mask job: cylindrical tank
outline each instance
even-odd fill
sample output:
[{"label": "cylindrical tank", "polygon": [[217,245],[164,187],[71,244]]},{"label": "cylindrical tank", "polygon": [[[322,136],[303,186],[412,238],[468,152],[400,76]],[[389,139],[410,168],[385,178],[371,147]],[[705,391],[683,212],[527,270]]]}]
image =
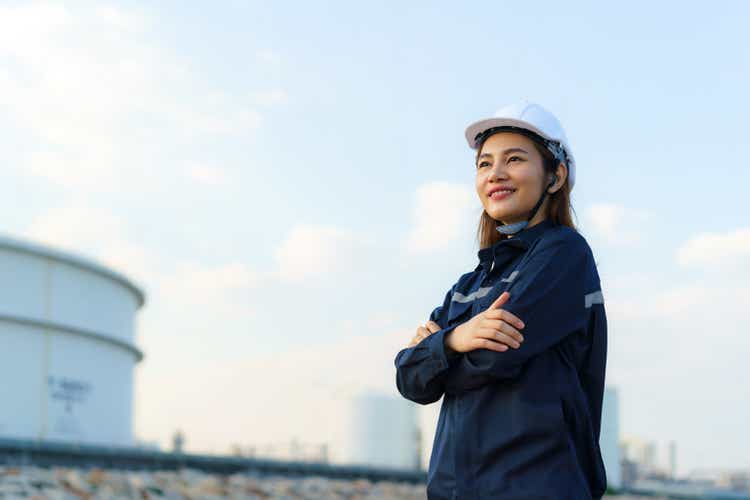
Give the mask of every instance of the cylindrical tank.
[{"label": "cylindrical tank", "polygon": [[622,486],[621,469],[619,415],[619,397],[617,387],[606,386],[604,392],[602,413],[600,435],[600,448],[606,472],[608,486],[612,488],[619,488]]},{"label": "cylindrical tank", "polygon": [[33,243],[0,236],[0,381],[0,398],[3,410],[0,414],[0,436],[7,438],[57,440],[81,443],[129,446],[134,444],[132,427],[133,367],[144,356],[134,344],[134,321],[136,312],[144,303],[144,293],[125,277],[88,259]]},{"label": "cylindrical tank", "polygon": [[353,397],[350,417],[349,462],[353,464],[414,470],[420,467],[420,447],[416,405],[400,396],[367,390],[363,390]]}]

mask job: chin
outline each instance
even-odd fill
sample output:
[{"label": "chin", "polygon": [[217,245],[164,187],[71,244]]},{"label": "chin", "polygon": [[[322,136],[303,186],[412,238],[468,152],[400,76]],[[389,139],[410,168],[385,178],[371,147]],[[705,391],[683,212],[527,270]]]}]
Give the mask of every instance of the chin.
[{"label": "chin", "polygon": [[490,211],[486,211],[490,217],[497,221],[515,221],[519,220],[519,216],[512,212],[496,210]]}]

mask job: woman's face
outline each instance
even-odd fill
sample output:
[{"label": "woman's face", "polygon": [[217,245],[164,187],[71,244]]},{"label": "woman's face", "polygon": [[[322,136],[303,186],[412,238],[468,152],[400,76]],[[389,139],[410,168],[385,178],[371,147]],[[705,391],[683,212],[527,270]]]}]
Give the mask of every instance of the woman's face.
[{"label": "woman's face", "polygon": [[[494,219],[508,224],[525,221],[551,180],[545,176],[542,157],[530,139],[520,134],[509,132],[501,132],[490,136],[484,143],[477,158],[476,173],[476,186],[477,192],[487,214]],[[530,222],[530,226],[538,222],[545,212],[547,199]],[[512,191],[507,193],[506,188]]]}]

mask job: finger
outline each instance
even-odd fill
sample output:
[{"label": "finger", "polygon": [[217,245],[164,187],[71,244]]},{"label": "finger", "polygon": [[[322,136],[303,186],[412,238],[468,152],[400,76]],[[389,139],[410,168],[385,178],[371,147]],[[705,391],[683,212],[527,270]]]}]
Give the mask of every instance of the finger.
[{"label": "finger", "polygon": [[435,322],[430,320],[424,325],[432,332],[430,333],[434,333],[440,330],[442,328]]},{"label": "finger", "polygon": [[505,291],[489,306],[488,310],[489,310],[501,307],[502,305],[506,303],[510,296],[509,292]]},{"label": "finger", "polygon": [[431,334],[432,333],[429,329],[424,326],[420,326],[417,330],[417,335],[419,335],[426,336]]},{"label": "finger", "polygon": [[518,341],[515,337],[510,334],[503,331],[499,331],[496,329],[487,329],[483,328],[478,331],[478,336],[497,342],[499,342],[516,349],[520,347],[522,341]]},{"label": "finger", "polygon": [[503,320],[494,320],[486,319],[482,324],[482,328],[488,328],[505,334],[512,338],[518,342],[524,342],[524,337],[518,329]]},{"label": "finger", "polygon": [[498,320],[502,320],[506,322],[515,326],[516,328],[521,329],[525,327],[525,323],[519,318],[512,313],[504,309],[492,309],[485,312],[485,318],[489,319]]},{"label": "finger", "polygon": [[477,349],[487,349],[500,352],[508,351],[508,346],[485,338],[475,338],[472,342],[472,350]]}]

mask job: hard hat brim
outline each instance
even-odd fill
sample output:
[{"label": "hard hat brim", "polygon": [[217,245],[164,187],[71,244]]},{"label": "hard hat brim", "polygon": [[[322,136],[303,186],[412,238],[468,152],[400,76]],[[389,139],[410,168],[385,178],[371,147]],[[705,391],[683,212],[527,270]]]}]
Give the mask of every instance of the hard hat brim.
[{"label": "hard hat brim", "polygon": [[523,128],[531,131],[546,139],[552,139],[540,130],[528,122],[521,120],[506,118],[488,118],[476,122],[468,126],[465,131],[465,136],[470,148],[477,149],[478,145],[476,139],[477,135],[491,128],[503,126],[513,126]]},{"label": "hard hat brim", "polygon": [[[465,133],[465,137],[471,149],[477,149],[478,145],[476,139],[477,135],[493,127],[510,126],[523,128],[535,133],[544,138],[550,140],[555,140],[530,123],[523,120],[508,118],[488,118],[473,123],[466,128]],[[575,181],[576,166],[574,157],[566,143],[566,153],[568,157],[568,180],[572,189]]]}]

